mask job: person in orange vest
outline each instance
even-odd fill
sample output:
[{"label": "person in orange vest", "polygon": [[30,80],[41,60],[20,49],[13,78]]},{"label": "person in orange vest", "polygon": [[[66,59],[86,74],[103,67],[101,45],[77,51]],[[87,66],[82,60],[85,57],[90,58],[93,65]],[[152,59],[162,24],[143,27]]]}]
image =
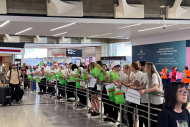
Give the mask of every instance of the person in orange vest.
[{"label": "person in orange vest", "polygon": [[190,73],[190,71],[189,71],[187,66],[185,66],[184,69],[185,78],[183,79],[183,83],[185,83],[187,87],[188,87],[190,80],[186,77],[189,77]]},{"label": "person in orange vest", "polygon": [[164,90],[166,86],[168,78],[168,71],[167,73],[168,69],[167,66],[163,66],[165,67],[162,69],[162,76],[163,90]]}]

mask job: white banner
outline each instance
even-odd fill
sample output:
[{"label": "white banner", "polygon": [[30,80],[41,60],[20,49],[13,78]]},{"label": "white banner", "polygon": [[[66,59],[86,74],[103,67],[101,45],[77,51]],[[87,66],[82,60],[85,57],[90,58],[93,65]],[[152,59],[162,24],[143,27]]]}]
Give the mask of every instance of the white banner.
[{"label": "white banner", "polygon": [[128,89],[127,91],[126,98],[127,101],[140,105],[140,95],[138,91],[132,89]]},{"label": "white banner", "polygon": [[115,87],[115,83],[114,85],[113,83],[105,86],[107,91],[107,95],[109,95],[108,89],[114,87]]},{"label": "white banner", "polygon": [[92,80],[91,78],[90,85],[89,87],[94,88],[96,83],[96,79],[94,77]]}]

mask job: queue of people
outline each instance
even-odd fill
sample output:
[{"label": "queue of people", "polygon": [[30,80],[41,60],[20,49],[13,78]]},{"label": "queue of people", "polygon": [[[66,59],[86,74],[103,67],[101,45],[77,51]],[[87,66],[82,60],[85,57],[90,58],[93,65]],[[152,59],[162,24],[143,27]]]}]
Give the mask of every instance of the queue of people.
[{"label": "queue of people", "polygon": [[[31,74],[34,79],[40,75],[41,82],[36,85],[39,89],[38,94],[42,95],[46,93],[46,89],[51,96],[55,96],[63,103],[66,97],[67,102],[74,102],[73,97],[76,101],[76,96],[75,94],[76,88],[78,92],[77,95],[79,99],[79,103],[77,106],[82,108],[87,105],[87,97],[82,95],[88,88],[89,94],[89,100],[91,104],[91,107],[88,112],[93,116],[100,116],[100,108],[99,93],[102,92],[102,100],[104,103],[104,115],[107,117],[103,119],[110,124],[115,124],[118,119],[119,109],[119,105],[114,103],[113,101],[109,101],[109,96],[106,96],[107,93],[106,86],[111,83],[115,84],[116,91],[120,90],[124,87],[132,89],[137,90],[141,96],[140,101],[141,105],[139,105],[126,101],[126,105],[121,106],[123,110],[122,113],[122,123],[130,127],[137,127],[139,121],[139,127],[148,127],[148,102],[150,97],[150,103],[151,107],[150,111],[151,127],[173,127],[184,124],[190,125],[189,113],[186,109],[187,103],[187,97],[188,93],[187,88],[187,83],[185,84],[181,82],[172,82],[167,85],[168,71],[166,66],[162,71],[162,79],[160,76],[152,62],[142,61],[138,63],[133,61],[131,65],[125,65],[122,67],[116,62],[112,62],[110,65],[110,69],[108,69],[107,65],[102,63],[101,61],[97,61],[96,63],[92,62],[86,67],[82,66],[82,64],[79,68],[76,64],[68,63],[64,65],[58,66],[58,64],[54,64],[54,68],[53,69],[47,66],[47,62],[43,62],[43,66],[34,65],[32,69],[29,65],[27,68],[23,65],[22,69],[18,71],[13,63],[12,68],[7,74],[7,78],[10,82],[12,89],[16,89],[16,102],[20,103],[19,102],[18,97],[18,88],[21,81],[20,77],[21,73],[27,76],[27,75]],[[61,71],[62,75],[68,79],[69,79],[72,74],[76,74],[79,69],[79,73],[78,78],[82,78],[84,69],[88,74],[88,78],[87,76],[86,81],[90,81],[90,84],[95,84],[93,86],[88,84],[84,81],[80,81],[81,88],[77,88],[75,82],[68,80],[67,85],[67,89],[59,83],[58,79],[53,79],[47,83],[48,87],[43,84],[46,84],[46,74],[52,74]],[[98,76],[93,76],[92,70],[97,66],[97,64],[101,66],[103,70],[105,70],[108,75],[101,83],[104,83],[104,86],[101,86]],[[156,91],[161,93],[165,89],[164,97],[156,95],[150,94],[148,98],[148,93]],[[113,78],[110,74],[112,70],[119,76],[118,80],[113,80]],[[188,68],[186,66],[184,72],[187,80],[189,76]],[[174,77],[177,67],[173,67]],[[27,85],[28,88],[33,86]],[[162,109],[161,113],[158,109]],[[164,102],[164,108],[162,107]]]}]

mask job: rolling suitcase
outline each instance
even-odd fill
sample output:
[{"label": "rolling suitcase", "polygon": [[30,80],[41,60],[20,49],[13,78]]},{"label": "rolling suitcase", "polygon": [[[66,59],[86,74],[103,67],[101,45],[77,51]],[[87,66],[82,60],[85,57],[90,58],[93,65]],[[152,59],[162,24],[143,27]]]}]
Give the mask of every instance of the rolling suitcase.
[{"label": "rolling suitcase", "polygon": [[12,89],[9,87],[0,87],[0,104],[2,104],[4,106],[8,104],[12,105],[11,104],[11,99]]}]

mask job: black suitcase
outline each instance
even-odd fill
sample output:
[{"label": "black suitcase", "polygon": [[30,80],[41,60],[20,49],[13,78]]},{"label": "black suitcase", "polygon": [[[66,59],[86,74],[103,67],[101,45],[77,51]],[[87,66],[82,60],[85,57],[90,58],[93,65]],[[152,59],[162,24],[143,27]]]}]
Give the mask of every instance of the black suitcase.
[{"label": "black suitcase", "polygon": [[8,104],[12,105],[11,104],[11,99],[12,89],[9,87],[0,87],[0,104],[2,104],[4,106]]}]

